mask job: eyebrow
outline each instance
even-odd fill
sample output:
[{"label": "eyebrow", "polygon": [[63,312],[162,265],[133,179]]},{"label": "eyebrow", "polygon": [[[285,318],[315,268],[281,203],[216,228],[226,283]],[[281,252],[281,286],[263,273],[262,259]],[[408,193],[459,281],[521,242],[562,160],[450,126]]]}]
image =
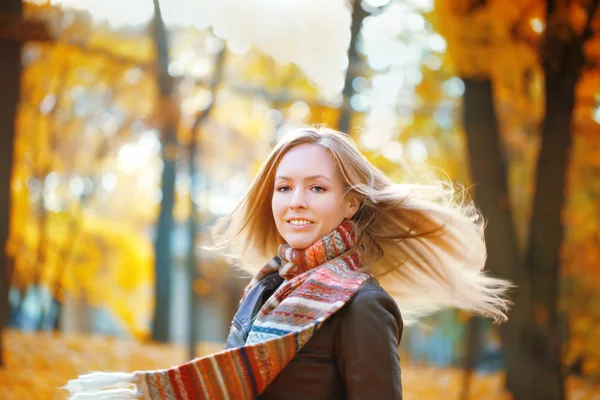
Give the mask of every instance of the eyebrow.
[{"label": "eyebrow", "polygon": [[[319,178],[322,178],[330,182],[331,182],[326,176],[322,175],[310,175],[312,176],[305,177],[304,180],[305,181],[315,180]],[[276,179],[287,180],[293,180],[292,178],[285,176],[276,176]]]}]

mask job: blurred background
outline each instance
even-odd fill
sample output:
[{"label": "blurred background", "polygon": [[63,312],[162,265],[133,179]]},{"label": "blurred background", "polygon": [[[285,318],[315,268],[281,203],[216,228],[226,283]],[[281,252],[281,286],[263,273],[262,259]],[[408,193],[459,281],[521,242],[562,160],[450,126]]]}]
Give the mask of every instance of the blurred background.
[{"label": "blurred background", "polygon": [[240,295],[249,278],[230,266],[221,255],[201,249],[210,243],[210,227],[239,200],[279,135],[299,124],[325,124],[350,134],[370,161],[398,182],[415,180],[435,167],[468,189],[487,220],[488,271],[517,283],[510,323],[499,326],[456,310],[443,311],[405,329],[401,347],[405,399],[600,399],[600,33],[599,0],[300,0],[280,2],[265,0],[103,0],[1,0],[0,11],[0,243],[6,243],[0,262],[0,399],[65,399],[65,381],[92,370],[130,370],[164,368],[222,349]]}]

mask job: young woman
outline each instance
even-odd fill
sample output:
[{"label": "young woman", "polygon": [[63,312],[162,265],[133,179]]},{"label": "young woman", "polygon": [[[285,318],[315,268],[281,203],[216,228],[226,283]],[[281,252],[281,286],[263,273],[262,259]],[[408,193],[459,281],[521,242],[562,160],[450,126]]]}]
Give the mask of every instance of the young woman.
[{"label": "young woman", "polygon": [[136,372],[132,374],[88,374],[68,383],[74,399],[100,392],[105,400],[112,398],[181,399],[402,399],[398,350],[404,323],[410,323],[420,316],[445,307],[457,307],[502,320],[506,319],[507,302],[503,295],[510,285],[507,281],[489,277],[482,271],[486,256],[482,220],[472,204],[454,203],[454,193],[443,186],[405,185],[394,184],[365,158],[347,135],[330,129],[306,127],[292,131],[279,140],[245,195],[234,210],[215,227],[218,248],[226,248],[237,265],[254,274],[242,298],[227,341],[227,350],[166,370]]}]

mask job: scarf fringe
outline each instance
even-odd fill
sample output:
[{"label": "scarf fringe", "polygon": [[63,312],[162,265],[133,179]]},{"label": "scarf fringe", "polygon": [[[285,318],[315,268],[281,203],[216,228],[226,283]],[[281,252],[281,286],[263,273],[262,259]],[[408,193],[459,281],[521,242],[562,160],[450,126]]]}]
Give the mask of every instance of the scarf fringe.
[{"label": "scarf fringe", "polygon": [[114,390],[98,391],[91,392],[85,393],[80,393],[73,395],[68,398],[70,400],[136,400],[141,398],[140,393],[135,390],[131,389],[112,389]]},{"label": "scarf fringe", "polygon": [[139,399],[141,394],[137,389],[136,380],[136,376],[131,373],[113,372],[115,373],[97,372],[81,375],[78,379],[70,380],[64,388],[68,390],[70,394],[69,400],[85,400],[89,399],[100,400],[128,400]]}]

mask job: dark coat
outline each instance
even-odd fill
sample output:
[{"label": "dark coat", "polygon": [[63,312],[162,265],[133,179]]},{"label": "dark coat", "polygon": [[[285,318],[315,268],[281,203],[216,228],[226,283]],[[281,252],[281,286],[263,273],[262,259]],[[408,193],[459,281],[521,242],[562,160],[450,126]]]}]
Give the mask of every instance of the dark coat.
[{"label": "dark coat", "polygon": [[[383,399],[396,400],[402,398],[400,370],[398,347],[402,335],[403,325],[399,309],[391,296],[380,287],[376,279],[369,279],[345,306],[329,318],[259,397],[266,400],[314,400],[325,399],[330,400],[345,399],[362,400]],[[251,326],[251,322],[264,303],[283,281],[276,273],[267,277],[251,290],[239,307],[233,321],[233,328],[227,340],[227,348],[242,346]]]}]

